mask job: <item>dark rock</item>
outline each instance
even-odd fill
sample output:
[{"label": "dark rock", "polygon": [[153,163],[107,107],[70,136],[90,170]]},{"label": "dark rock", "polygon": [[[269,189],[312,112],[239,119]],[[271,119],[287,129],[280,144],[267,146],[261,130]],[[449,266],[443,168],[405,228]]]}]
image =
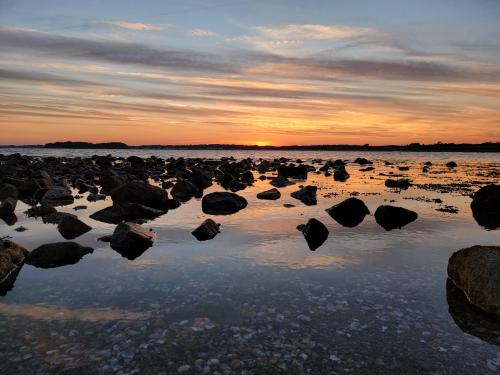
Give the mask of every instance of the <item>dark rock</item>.
[{"label": "dark rock", "polygon": [[362,165],[373,164],[373,162],[365,158],[364,158],[359,157],[355,159],[354,163],[358,163],[356,164]]},{"label": "dark rock", "polygon": [[209,171],[205,170],[201,168],[193,168],[192,173],[189,175],[188,180],[198,188],[198,190],[203,190],[211,186],[212,184],[212,173]]},{"label": "dark rock", "polygon": [[221,224],[218,224],[214,221],[211,219],[206,219],[201,225],[192,232],[192,235],[198,239],[200,241],[204,241],[212,239],[220,232],[219,228]]},{"label": "dark rock", "polygon": [[88,208],[86,205],[79,205],[72,208],[76,211],[80,210],[84,210]]},{"label": "dark rock", "polygon": [[89,217],[92,219],[107,223],[118,224],[122,221],[130,221],[142,219],[153,219],[165,213],[165,211],[159,210],[136,203],[129,203],[121,205],[115,205],[108,207],[96,212]]},{"label": "dark rock", "polygon": [[233,192],[235,192],[243,190],[248,186],[241,182],[236,180],[231,180],[233,181],[230,181],[227,187],[227,188]]},{"label": "dark rock", "polygon": [[408,166],[400,166],[399,165],[398,170],[403,171],[407,171],[411,168]]},{"label": "dark rock", "polygon": [[388,205],[383,205],[378,207],[375,213],[375,218],[377,223],[385,229],[388,230],[399,228],[399,229],[408,224],[416,220],[418,216],[416,212],[401,207],[397,207]]},{"label": "dark rock", "polygon": [[391,188],[407,189],[411,184],[411,181],[408,179],[389,179],[385,181],[385,186]]},{"label": "dark rock", "polygon": [[295,192],[292,192],[291,195],[294,198],[299,200],[303,203],[307,205],[317,205],[317,200],[316,198],[317,186],[308,185]]},{"label": "dark rock", "polygon": [[326,240],[328,238],[329,232],[325,225],[316,219],[312,218],[306,224],[302,224],[297,227],[298,230],[302,232],[311,251],[315,250],[323,244]]},{"label": "dark rock", "polygon": [[371,167],[361,168],[360,171],[362,172],[366,172],[371,171],[375,169],[374,167],[370,166]]},{"label": "dark rock", "polygon": [[98,194],[92,193],[87,196],[87,200],[90,202],[94,202],[107,199],[105,194]]},{"label": "dark rock", "polygon": [[489,185],[481,188],[474,195],[471,203],[472,215],[479,225],[491,230],[500,228],[500,185]]},{"label": "dark rock", "polygon": [[290,182],[287,178],[280,176],[278,176],[278,177],[271,180],[270,183],[273,186],[280,188],[288,186],[293,185],[296,183],[291,181]]},{"label": "dark rock", "polygon": [[149,248],[153,245],[156,235],[151,229],[148,230],[137,224],[132,223],[122,222],[115,229],[110,242],[110,246],[124,257],[130,260],[135,259],[144,253]]},{"label": "dark rock", "polygon": [[42,205],[38,206],[32,207],[31,208],[27,210],[26,214],[30,217],[41,217],[49,215],[57,212],[56,208],[52,206],[48,205]]},{"label": "dark rock", "polygon": [[42,216],[42,219],[44,223],[57,224],[59,224],[64,218],[69,216],[75,218],[77,218],[77,216],[69,213],[55,211],[57,212],[52,213],[48,215]]},{"label": "dark rock", "polygon": [[0,239],[0,295],[3,296],[13,288],[15,281],[28,253],[26,249],[11,241],[4,239]]},{"label": "dark rock", "polygon": [[64,187],[52,187],[46,191],[41,199],[41,203],[43,204],[55,206],[65,205],[72,204],[74,200],[70,190]]},{"label": "dark rock", "polygon": [[110,195],[111,192],[115,189],[127,183],[128,181],[128,176],[124,175],[107,175],[109,176],[104,176],[100,178],[99,182],[101,186],[101,193],[106,195]]},{"label": "dark rock", "polygon": [[29,229],[23,226],[20,226],[14,229],[17,232],[24,232],[28,230]]},{"label": "dark rock", "polygon": [[0,191],[0,201],[2,201],[7,198],[12,198],[16,199],[20,196],[17,189],[14,185],[6,183],[1,186]]},{"label": "dark rock", "polygon": [[302,165],[297,166],[291,165],[282,165],[278,166],[278,176],[281,177],[288,178],[303,179],[307,179],[308,170],[306,166]]},{"label": "dark rock", "polygon": [[76,238],[91,230],[92,228],[77,218],[70,216],[66,216],[58,223],[58,230],[63,237],[68,240]]},{"label": "dark rock", "polygon": [[233,214],[246,207],[248,203],[246,199],[234,193],[224,192],[215,192],[204,196],[202,200],[202,208],[203,212],[207,214],[218,215],[222,215]]},{"label": "dark rock", "polygon": [[364,219],[367,214],[370,212],[364,202],[357,198],[351,197],[332,207],[326,210],[330,216],[340,224],[347,227],[354,227],[360,224]]},{"label": "dark rock", "polygon": [[334,172],[333,177],[335,181],[339,181],[343,182],[347,180],[350,176],[348,172],[344,169],[335,169]]},{"label": "dark rock", "polygon": [[103,242],[110,242],[112,238],[112,235],[106,235],[101,237],[100,237],[96,240]]},{"label": "dark rock", "polygon": [[176,199],[185,202],[195,196],[199,193],[199,188],[191,182],[187,180],[183,180],[181,179],[174,185],[171,191],[171,195]]},{"label": "dark rock", "polygon": [[172,187],[173,187],[174,183],[171,181],[167,180],[162,182],[162,188],[164,189],[168,189]]},{"label": "dark rock", "polygon": [[448,168],[455,168],[457,167],[457,163],[453,161],[448,162],[446,165]]},{"label": "dark rock", "polygon": [[500,246],[475,246],[463,249],[452,254],[448,262],[448,277],[452,280],[454,284],[464,292],[470,302],[484,311],[500,317]]},{"label": "dark rock", "polygon": [[5,199],[4,199],[0,205],[0,217],[3,218],[11,216],[14,214],[17,204],[17,199],[15,198],[10,197]]},{"label": "dark rock", "polygon": [[31,251],[27,258],[26,263],[39,268],[52,268],[76,263],[81,260],[82,257],[93,252],[93,249],[89,247],[84,247],[74,242],[60,242],[56,243],[52,243],[43,245]]},{"label": "dark rock", "polygon": [[250,171],[246,171],[242,173],[241,177],[241,181],[244,183],[250,184],[254,182],[255,179],[253,173]]},{"label": "dark rock", "polygon": [[281,193],[275,188],[262,192],[258,193],[257,196],[258,199],[267,200],[276,200],[280,198],[281,197]]},{"label": "dark rock", "polygon": [[111,197],[115,205],[121,205],[129,203],[138,203],[148,207],[150,207],[161,210],[166,209],[168,204],[167,202],[168,196],[167,192],[159,187],[140,182],[129,182],[115,189],[111,193]]}]

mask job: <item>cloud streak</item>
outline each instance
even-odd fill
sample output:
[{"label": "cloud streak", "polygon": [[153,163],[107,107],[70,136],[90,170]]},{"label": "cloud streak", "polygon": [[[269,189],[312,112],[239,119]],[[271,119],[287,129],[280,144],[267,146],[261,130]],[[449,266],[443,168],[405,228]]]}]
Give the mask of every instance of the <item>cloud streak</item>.
[{"label": "cloud streak", "polygon": [[163,26],[145,23],[140,23],[132,22],[121,20],[100,20],[95,22],[96,24],[109,25],[117,28],[138,31],[161,31],[165,29]]}]

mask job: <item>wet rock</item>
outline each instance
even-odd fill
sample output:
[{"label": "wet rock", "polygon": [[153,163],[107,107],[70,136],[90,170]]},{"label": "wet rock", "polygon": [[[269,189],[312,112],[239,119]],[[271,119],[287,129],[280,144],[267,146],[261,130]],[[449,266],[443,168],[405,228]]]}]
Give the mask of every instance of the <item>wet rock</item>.
[{"label": "wet rock", "polygon": [[48,215],[42,216],[43,223],[48,224],[46,223],[55,224],[59,224],[65,217],[70,216],[74,218],[78,218],[77,217],[76,215],[64,212],[59,212],[57,211]]},{"label": "wet rock", "polygon": [[90,202],[94,202],[107,199],[105,194],[100,194],[92,193],[87,196],[87,200]]},{"label": "wet rock", "polygon": [[71,204],[75,201],[70,190],[64,187],[52,187],[46,191],[41,199],[41,203],[47,205],[58,206]]},{"label": "wet rock", "polygon": [[13,288],[17,276],[28,254],[28,250],[9,240],[4,239],[0,239],[0,295],[4,296],[9,291]]},{"label": "wet rock", "polygon": [[348,172],[344,169],[335,169],[333,175],[334,180],[343,182],[347,180],[350,176]]},{"label": "wet rock", "polygon": [[221,226],[211,219],[206,219],[200,226],[193,231],[192,230],[192,235],[195,237],[200,241],[204,241],[212,239],[219,233],[220,233],[220,229],[218,228]]},{"label": "wet rock", "polygon": [[323,244],[326,240],[328,238],[329,232],[325,225],[316,219],[312,217],[306,224],[302,224],[297,227],[298,230],[302,232],[311,251],[315,250]]},{"label": "wet rock", "polygon": [[294,198],[299,200],[306,205],[317,205],[317,200],[316,198],[317,186],[308,185],[295,192],[292,192],[291,195]]},{"label": "wet rock", "polygon": [[448,262],[448,277],[452,280],[454,284],[464,292],[470,302],[484,311],[500,317],[500,246],[475,246],[463,249],[452,254]]},{"label": "wet rock", "polygon": [[401,207],[397,207],[388,205],[382,205],[377,208],[375,215],[376,222],[386,230],[399,229],[408,224],[416,220],[418,216],[416,212]]},{"label": "wet rock", "polygon": [[241,175],[241,181],[244,183],[251,184],[253,183],[255,179],[253,174],[250,170],[243,172]]},{"label": "wet rock", "polygon": [[332,207],[326,210],[330,216],[340,224],[347,227],[354,227],[360,224],[364,219],[367,214],[370,212],[364,202],[357,198],[351,197]]},{"label": "wet rock", "polygon": [[17,204],[17,199],[15,198],[10,197],[5,199],[4,199],[0,205],[0,218],[4,218],[12,216],[14,214]]},{"label": "wet rock", "polygon": [[364,168],[362,168],[358,171],[365,172],[366,172],[374,170],[375,168],[371,166]]},{"label": "wet rock", "polygon": [[106,195],[110,195],[111,192],[115,189],[123,185],[128,182],[128,176],[124,175],[107,175],[109,176],[104,176],[100,178],[99,182],[101,186],[101,193]]},{"label": "wet rock", "polygon": [[172,187],[171,194],[174,198],[179,200],[185,202],[195,196],[199,193],[199,188],[191,182],[187,180],[183,180],[181,179]]},{"label": "wet rock", "polygon": [[162,188],[165,189],[171,189],[169,188],[173,187],[174,183],[171,181],[167,180],[162,182]]},{"label": "wet rock", "polygon": [[0,201],[1,201],[7,198],[12,198],[17,199],[19,196],[18,190],[17,190],[16,186],[6,183],[0,186]]},{"label": "wet rock", "polygon": [[446,163],[446,167],[451,168],[455,168],[457,167],[457,163],[453,161],[449,161],[451,162]]},{"label": "wet rock", "polygon": [[358,163],[356,164],[362,165],[373,164],[373,162],[365,158],[364,158],[359,157],[355,159],[354,163]]},{"label": "wet rock", "polygon": [[212,173],[209,171],[205,170],[201,168],[193,168],[192,173],[188,176],[188,180],[198,188],[198,190],[203,190],[211,186],[212,184]]},{"label": "wet rock", "polygon": [[272,185],[278,188],[286,187],[287,186],[293,185],[296,183],[291,181],[290,182],[287,178],[280,176],[278,176],[278,177],[271,180],[270,183]]},{"label": "wet rock", "polygon": [[14,229],[15,231],[20,233],[24,232],[28,230],[29,229],[23,226],[20,226]]},{"label": "wet rock", "polygon": [[103,242],[110,242],[112,238],[112,235],[106,235],[101,237],[100,237],[96,240]]},{"label": "wet rock", "polygon": [[151,229],[146,229],[138,224],[122,222],[115,228],[110,242],[110,246],[124,257],[130,260],[135,259],[144,253],[149,248],[153,245],[156,235]]},{"label": "wet rock", "polygon": [[277,170],[279,178],[280,177],[288,178],[303,179],[307,179],[308,171],[307,167],[303,165],[296,166],[294,165],[280,165]]},{"label": "wet rock", "polygon": [[391,188],[407,189],[411,184],[411,181],[408,179],[389,179],[385,181],[385,186]]},{"label": "wet rock", "polygon": [[68,240],[76,238],[91,230],[92,228],[77,218],[70,216],[66,216],[58,223],[58,230],[63,237]]},{"label": "wet rock", "polygon": [[471,203],[472,215],[479,225],[491,230],[500,228],[500,185],[489,185],[481,188],[474,195]]},{"label": "wet rock", "polygon": [[244,184],[244,183],[237,180],[234,180],[230,181],[227,187],[230,191],[235,192],[243,190],[248,186]]},{"label": "wet rock", "polygon": [[224,192],[215,192],[204,196],[202,200],[202,208],[203,212],[207,214],[218,215],[226,215],[235,213],[242,209],[246,207],[248,203],[246,199],[234,193]]},{"label": "wet rock", "polygon": [[31,251],[27,258],[26,263],[39,268],[50,268],[73,264],[77,263],[84,256],[93,252],[93,248],[82,246],[74,242],[58,242],[43,245]]},{"label": "wet rock", "polygon": [[122,221],[130,221],[142,219],[153,219],[165,213],[165,211],[159,210],[136,203],[126,203],[128,204],[110,206],[96,212],[89,217],[92,219],[107,223],[118,224]]},{"label": "wet rock", "polygon": [[166,209],[168,205],[168,195],[166,191],[158,187],[142,182],[129,182],[111,191],[111,197],[114,204],[119,205],[130,203],[138,203],[148,207],[150,207],[161,210]]},{"label": "wet rock", "polygon": [[41,217],[56,213],[58,211],[53,206],[47,205],[41,204],[43,205],[32,207],[27,210],[26,214],[30,217]]},{"label": "wet rock", "polygon": [[276,200],[280,198],[281,197],[281,193],[275,188],[268,190],[257,194],[257,198],[263,200]]},{"label": "wet rock", "polygon": [[80,210],[84,210],[88,208],[86,205],[80,205],[73,207],[73,210],[77,211]]}]

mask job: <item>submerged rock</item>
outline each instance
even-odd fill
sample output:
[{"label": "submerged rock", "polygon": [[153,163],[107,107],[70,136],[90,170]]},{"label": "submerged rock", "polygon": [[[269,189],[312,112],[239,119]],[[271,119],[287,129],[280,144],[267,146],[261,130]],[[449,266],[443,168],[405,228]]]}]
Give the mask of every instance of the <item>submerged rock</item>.
[{"label": "submerged rock", "polygon": [[28,253],[28,251],[23,247],[9,240],[0,239],[0,295],[4,295],[13,288],[15,281]]},{"label": "submerged rock", "polygon": [[376,222],[386,230],[399,229],[408,224],[416,220],[418,216],[416,212],[400,207],[393,206],[387,205],[382,205],[377,208],[375,215]]},{"label": "submerged rock", "polygon": [[464,292],[470,302],[484,311],[500,317],[500,246],[475,246],[463,249],[452,254],[448,262],[448,277],[452,280],[454,284]]},{"label": "submerged rock", "polygon": [[302,232],[311,251],[314,251],[322,245],[326,240],[328,238],[329,232],[325,225],[316,219],[312,217],[306,224],[302,224],[297,227],[298,230]]},{"label": "submerged rock", "polygon": [[58,230],[64,238],[68,240],[76,238],[91,230],[92,228],[77,218],[72,216],[67,215],[61,220],[58,225]]},{"label": "submerged rock", "polygon": [[224,192],[214,192],[204,196],[202,200],[202,211],[207,214],[218,215],[226,215],[235,213],[246,207],[248,203],[246,199],[234,193]]},{"label": "submerged rock", "polygon": [[471,204],[472,214],[477,223],[487,229],[495,229],[500,228],[500,185],[489,185],[481,188],[474,195]]},{"label": "submerged rock", "polygon": [[31,251],[27,258],[26,263],[39,268],[52,268],[67,265],[74,264],[81,260],[82,257],[94,251],[91,247],[85,247],[73,242],[57,242],[43,245]]},{"label": "submerged rock", "polygon": [[168,203],[168,195],[166,191],[159,187],[141,182],[128,182],[123,185],[115,189],[111,193],[111,197],[114,205],[121,205],[129,203],[138,203],[148,207],[150,207],[161,210],[167,209]]},{"label": "submerged rock", "polygon": [[159,210],[136,203],[126,203],[128,204],[110,206],[96,212],[89,216],[92,219],[107,223],[118,224],[123,221],[130,221],[142,219],[153,219],[165,213],[165,211]]},{"label": "submerged rock", "polygon": [[332,207],[326,210],[330,216],[340,224],[347,227],[354,227],[360,224],[364,219],[366,215],[370,213],[367,207],[364,202],[357,198],[351,197]]},{"label": "submerged rock", "polygon": [[261,192],[257,194],[257,198],[263,200],[276,200],[280,198],[281,197],[281,193],[275,188],[269,190]]},{"label": "submerged rock", "polygon": [[110,242],[110,246],[124,257],[130,260],[135,259],[144,253],[149,248],[152,246],[156,237],[156,233],[143,227],[138,224],[122,222],[115,228]]},{"label": "submerged rock", "polygon": [[312,185],[308,185],[295,192],[292,192],[291,195],[294,198],[299,200],[303,203],[307,205],[316,205],[317,203],[316,193],[317,191],[317,187]]},{"label": "submerged rock", "polygon": [[192,230],[192,235],[195,237],[200,241],[204,241],[212,239],[219,233],[220,233],[220,229],[218,228],[221,226],[211,219],[206,219],[200,226],[193,231]]}]

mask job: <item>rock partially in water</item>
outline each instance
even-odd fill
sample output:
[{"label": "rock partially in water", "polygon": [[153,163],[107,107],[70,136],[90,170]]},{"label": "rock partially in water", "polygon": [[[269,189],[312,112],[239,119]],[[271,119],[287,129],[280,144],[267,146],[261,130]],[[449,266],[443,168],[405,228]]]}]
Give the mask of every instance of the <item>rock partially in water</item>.
[{"label": "rock partially in water", "polygon": [[174,198],[179,200],[183,202],[187,201],[198,194],[200,189],[196,185],[191,182],[187,180],[179,179],[176,184],[172,187],[171,194]]},{"label": "rock partially in water", "polygon": [[345,182],[350,176],[348,172],[344,168],[334,169],[333,177],[335,181]]},{"label": "rock partially in water", "polygon": [[67,265],[74,264],[81,260],[82,257],[93,252],[92,247],[86,247],[74,242],[57,242],[43,245],[31,251],[27,258],[26,263],[39,268],[52,268]]},{"label": "rock partially in water", "polygon": [[26,211],[26,214],[30,217],[41,217],[48,216],[48,215],[56,213],[58,211],[53,206],[47,205],[42,205],[44,204],[41,205],[32,207]]},{"label": "rock partially in water", "polygon": [[12,290],[14,283],[21,268],[29,252],[23,247],[9,240],[4,239],[0,239],[0,295],[4,296],[8,291]]},{"label": "rock partially in water", "polygon": [[293,185],[296,183],[287,179],[289,178],[287,178],[282,176],[278,176],[270,181],[270,184],[275,187],[280,188],[288,186]]},{"label": "rock partially in water", "polygon": [[248,203],[246,199],[234,193],[224,192],[214,192],[204,196],[202,200],[202,208],[203,212],[207,214],[218,215],[224,215],[233,214],[237,212],[246,207]]},{"label": "rock partially in water", "polygon": [[459,288],[464,292],[470,302],[484,311],[500,317],[500,246],[475,246],[463,249],[453,253],[448,262],[448,276],[454,283]]},{"label": "rock partially in water", "polygon": [[115,189],[123,185],[128,182],[128,176],[124,175],[109,175],[101,177],[99,181],[101,186],[101,193],[106,195],[110,195],[111,192]]},{"label": "rock partially in water", "polygon": [[455,168],[457,167],[457,163],[453,161],[449,161],[451,162],[446,163],[446,166],[449,168]]},{"label": "rock partially in water", "polygon": [[12,197],[8,197],[3,200],[0,205],[0,218],[5,218],[13,215],[15,211],[17,204],[17,199]]},{"label": "rock partially in water", "polygon": [[500,228],[500,185],[489,185],[483,187],[477,191],[474,195],[471,203],[471,207],[474,219],[476,220],[479,225],[491,230]]},{"label": "rock partially in water", "polygon": [[317,194],[317,187],[312,185],[308,185],[295,192],[292,192],[291,195],[294,198],[299,200],[306,205],[316,205],[317,203],[316,192]]},{"label": "rock partially in water", "polygon": [[64,187],[52,187],[47,190],[43,195],[40,201],[41,201],[42,205],[60,206],[64,205],[73,204],[74,200],[70,190]]},{"label": "rock partially in water", "polygon": [[280,177],[288,178],[303,179],[307,179],[308,171],[307,167],[303,165],[297,165],[299,166],[291,165],[280,165],[277,170],[279,178]]},{"label": "rock partially in water", "polygon": [[48,215],[42,216],[43,223],[48,224],[46,223],[53,224],[59,224],[64,218],[69,216],[70,217],[77,218],[77,216],[76,215],[64,212],[59,212],[57,211]]},{"label": "rock partially in water", "polygon": [[91,193],[87,196],[87,200],[90,202],[94,202],[107,199],[105,194],[101,194]]},{"label": "rock partially in water", "polygon": [[378,207],[375,213],[376,222],[386,230],[399,229],[412,222],[416,220],[418,216],[416,212],[400,207],[393,206],[387,205],[383,205]]},{"label": "rock partially in water", "polygon": [[261,192],[257,194],[257,198],[263,200],[276,200],[280,198],[281,197],[281,193],[275,188]]},{"label": "rock partially in water", "polygon": [[135,259],[144,253],[149,248],[153,245],[156,235],[151,229],[147,229],[138,224],[122,222],[115,228],[110,242],[110,246],[124,257],[130,260]]},{"label": "rock partially in water", "polygon": [[356,163],[360,165],[374,164],[373,163],[373,162],[365,158],[359,157],[355,159],[354,163]]},{"label": "rock partially in water", "polygon": [[385,182],[385,186],[390,188],[407,189],[411,185],[411,181],[408,179],[387,179]]},{"label": "rock partially in water", "polygon": [[364,219],[366,215],[370,213],[367,207],[364,202],[357,198],[351,197],[332,207],[326,210],[330,216],[340,224],[347,227],[354,227],[360,224]]},{"label": "rock partially in water", "polygon": [[90,218],[103,222],[113,224],[118,224],[123,221],[130,221],[142,219],[153,219],[165,213],[165,210],[159,210],[136,203],[128,203],[121,205],[115,205],[107,207],[92,214]]},{"label": "rock partially in water", "polygon": [[302,232],[311,251],[314,251],[322,245],[326,240],[328,238],[329,232],[325,225],[316,219],[312,217],[306,224],[302,224],[297,227],[298,230]]},{"label": "rock partially in water", "polygon": [[463,291],[454,284],[452,280],[448,278],[446,284],[447,300],[449,308],[449,313],[459,328],[469,335],[473,335],[490,344],[500,346],[500,320],[495,316],[484,311],[470,303]]},{"label": "rock partially in water", "polygon": [[206,219],[202,224],[193,231],[192,230],[192,235],[195,237],[200,241],[204,241],[212,239],[219,233],[220,233],[220,224],[218,224],[214,221],[211,219]]},{"label": "rock partially in water", "polygon": [[168,195],[166,191],[159,187],[141,182],[129,182],[115,189],[111,193],[111,197],[114,205],[123,205],[129,203],[138,203],[148,207],[151,207],[155,209],[162,210],[167,209],[168,203]]},{"label": "rock partially in water", "polygon": [[58,230],[63,237],[68,240],[76,238],[93,229],[88,225],[77,218],[72,216],[67,215],[61,220],[58,225]]},{"label": "rock partially in water", "polygon": [[13,185],[8,183],[4,183],[6,184],[0,185],[0,201],[1,201],[7,198],[12,198],[17,199],[19,196],[18,190],[17,190],[16,186]]}]

